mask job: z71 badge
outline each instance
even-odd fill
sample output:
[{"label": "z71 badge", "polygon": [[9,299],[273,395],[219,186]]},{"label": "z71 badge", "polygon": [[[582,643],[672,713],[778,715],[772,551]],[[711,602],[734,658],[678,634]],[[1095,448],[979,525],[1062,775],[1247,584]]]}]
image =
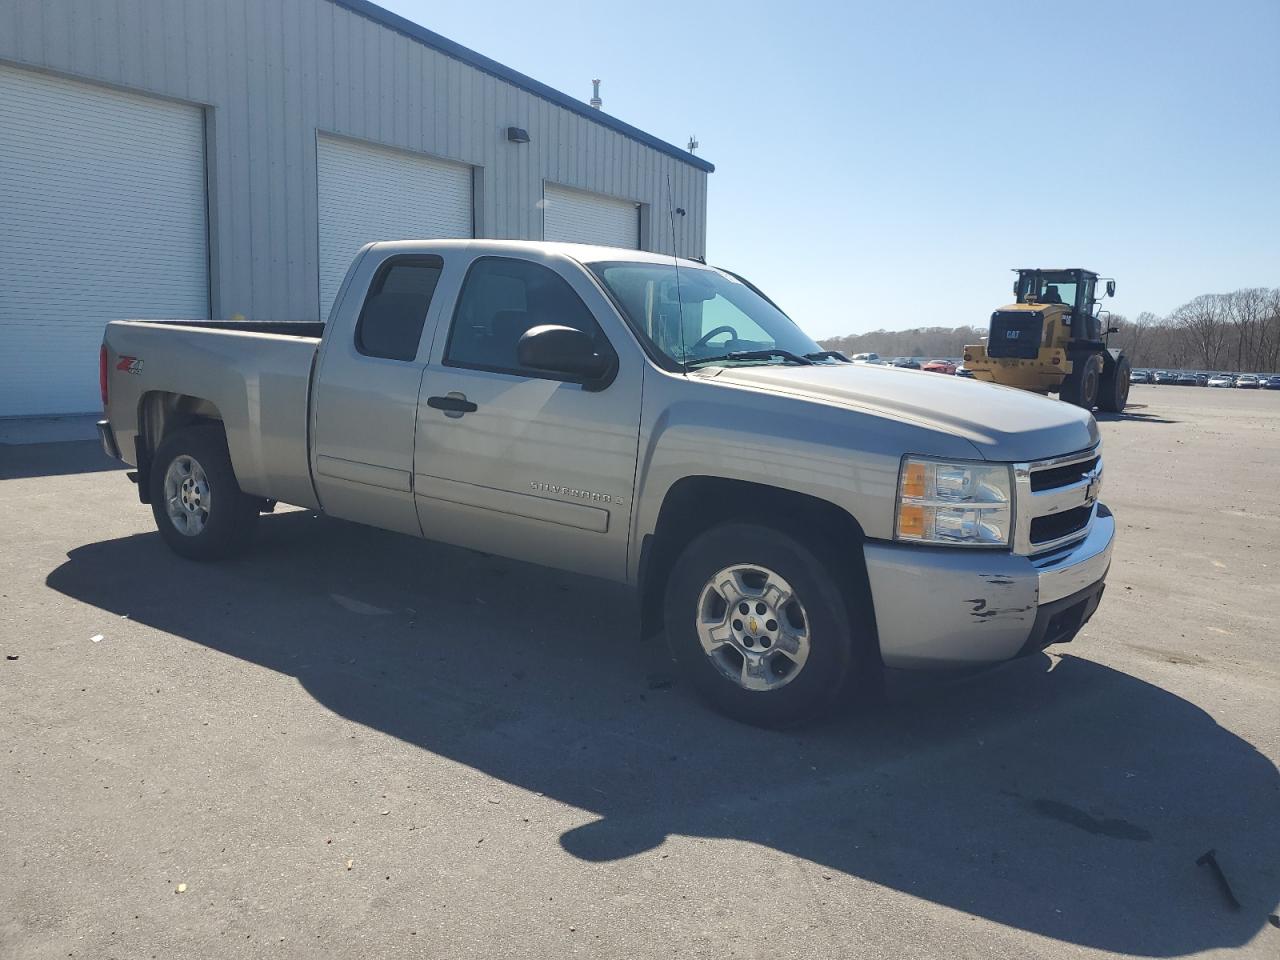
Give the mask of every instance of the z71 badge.
[{"label": "z71 badge", "polygon": [[135,357],[127,356],[122,356],[118,358],[116,370],[125,372],[136,375],[140,375],[143,368],[143,361]]}]

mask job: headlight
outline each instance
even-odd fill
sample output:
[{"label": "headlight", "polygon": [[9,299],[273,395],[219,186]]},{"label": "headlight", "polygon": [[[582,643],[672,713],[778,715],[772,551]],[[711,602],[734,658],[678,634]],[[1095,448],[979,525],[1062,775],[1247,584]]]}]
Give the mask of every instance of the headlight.
[{"label": "headlight", "polygon": [[1012,522],[1011,475],[1009,465],[974,462],[947,462],[915,457],[904,457],[900,471],[895,539],[908,542],[951,545],[1006,546],[1010,541]]}]

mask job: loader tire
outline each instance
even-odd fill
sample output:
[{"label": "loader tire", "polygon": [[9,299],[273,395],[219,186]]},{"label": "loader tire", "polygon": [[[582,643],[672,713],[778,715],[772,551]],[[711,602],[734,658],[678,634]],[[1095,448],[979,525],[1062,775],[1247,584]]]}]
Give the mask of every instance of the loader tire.
[{"label": "loader tire", "polygon": [[1059,390],[1059,399],[1090,411],[1097,405],[1101,385],[1103,362],[1100,355],[1093,354],[1074,363],[1072,372],[1063,381]]},{"label": "loader tire", "polygon": [[1114,365],[1109,375],[1103,377],[1098,398],[1098,406],[1104,411],[1115,413],[1122,412],[1127,402],[1131,379],[1131,364],[1127,357],[1122,357]]}]

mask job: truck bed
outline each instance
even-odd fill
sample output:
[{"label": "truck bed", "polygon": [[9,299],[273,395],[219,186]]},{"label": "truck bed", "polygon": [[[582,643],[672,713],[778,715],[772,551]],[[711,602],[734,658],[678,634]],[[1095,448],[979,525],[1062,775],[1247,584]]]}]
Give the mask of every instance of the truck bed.
[{"label": "truck bed", "polygon": [[188,410],[222,419],[235,472],[244,492],[309,507],[318,506],[310,473],[307,445],[311,372],[324,323],[300,321],[123,320],[109,323],[103,340],[108,352],[110,392],[107,410],[124,458],[136,464],[135,443],[139,430],[155,432],[158,420]]},{"label": "truck bed", "polygon": [[325,326],[324,321],[232,321],[164,319],[165,320],[132,320],[131,323],[154,325],[173,325],[225,331],[236,333],[264,333],[318,340],[322,338]]}]

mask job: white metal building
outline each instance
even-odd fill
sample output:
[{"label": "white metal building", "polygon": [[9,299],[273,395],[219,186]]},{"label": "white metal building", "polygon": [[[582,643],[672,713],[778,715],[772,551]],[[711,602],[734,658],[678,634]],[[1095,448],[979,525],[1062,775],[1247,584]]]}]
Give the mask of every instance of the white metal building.
[{"label": "white metal building", "polygon": [[676,207],[674,247],[685,257],[704,253],[708,162],[363,0],[0,0],[0,417],[89,411],[98,407],[97,352],[104,322],[119,318],[307,319],[326,316],[352,254],[369,240],[469,236],[582,241],[673,252],[670,209]]}]

